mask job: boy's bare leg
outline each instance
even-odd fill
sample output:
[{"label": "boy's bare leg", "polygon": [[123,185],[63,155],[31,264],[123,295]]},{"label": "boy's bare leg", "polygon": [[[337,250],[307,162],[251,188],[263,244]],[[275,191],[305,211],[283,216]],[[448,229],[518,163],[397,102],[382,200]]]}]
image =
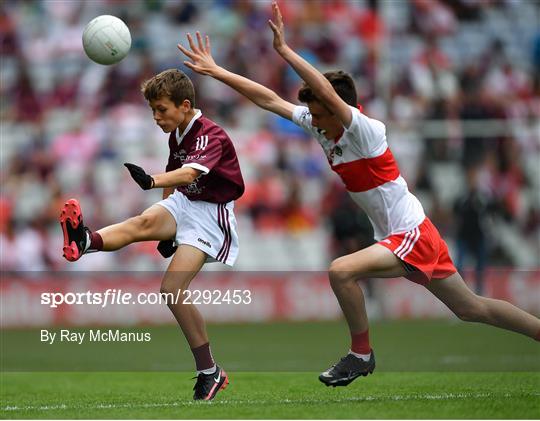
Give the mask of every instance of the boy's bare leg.
[{"label": "boy's bare leg", "polygon": [[186,296],[181,293],[188,288],[192,280],[202,267],[206,259],[206,254],[200,250],[192,246],[186,245],[180,245],[172,259],[162,281],[161,288],[161,293],[169,297],[179,297],[178,302],[172,302],[168,298],[167,303],[181,328],[191,348],[196,348],[208,342],[208,337],[204,321],[196,306],[192,304],[183,303],[183,300]]},{"label": "boy's bare leg", "polygon": [[339,258],[333,261],[329,270],[330,283],[340,305],[352,333],[362,332],[368,329],[368,321],[363,292],[356,281],[367,278],[384,278],[405,276],[406,272],[398,258],[388,248],[375,244],[362,250]]},{"label": "boy's bare leg", "polygon": [[176,223],[172,215],[163,207],[156,204],[146,210],[142,214],[117,224],[103,228],[96,232],[92,232],[84,225],[82,212],[79,202],[75,199],[69,199],[62,207],[59,220],[64,235],[63,254],[68,261],[75,261],[88,251],[112,251],[123,247],[133,242],[151,240],[169,240],[175,237],[176,231]]},{"label": "boy's bare leg", "polygon": [[345,386],[360,376],[366,376],[375,369],[375,358],[369,342],[369,336],[368,321],[363,293],[357,282],[359,279],[375,277],[383,278],[404,276],[406,273],[400,261],[391,251],[380,245],[375,244],[367,248],[335,260],[330,266],[329,275],[331,285],[348,323],[351,336],[351,346],[349,354],[320,375],[319,380],[327,386]]},{"label": "boy's bare leg", "polygon": [[198,374],[194,390],[194,400],[211,400],[221,390],[225,389],[229,382],[227,374],[222,368],[215,364],[211,351],[205,324],[201,314],[193,304],[183,303],[184,296],[181,292],[188,288],[191,281],[200,270],[206,259],[206,254],[193,246],[185,245],[180,245],[175,254],[162,281],[161,292],[170,297],[179,297],[177,302],[168,299],[168,305],[174,315],[188,342],[194,357]]},{"label": "boy's bare leg", "polygon": [[103,241],[103,251],[114,251],[134,242],[153,240],[158,241],[165,240],[169,240],[175,237],[176,231],[176,223],[173,217],[168,210],[159,205],[154,205],[147,209],[140,215],[128,219],[120,223],[105,227],[97,231]]},{"label": "boy's bare leg", "polygon": [[517,332],[539,340],[540,330],[540,319],[505,301],[478,296],[471,291],[466,284],[458,272],[445,279],[434,279],[425,287],[438,298],[453,312],[462,320],[489,324],[501,328]]}]

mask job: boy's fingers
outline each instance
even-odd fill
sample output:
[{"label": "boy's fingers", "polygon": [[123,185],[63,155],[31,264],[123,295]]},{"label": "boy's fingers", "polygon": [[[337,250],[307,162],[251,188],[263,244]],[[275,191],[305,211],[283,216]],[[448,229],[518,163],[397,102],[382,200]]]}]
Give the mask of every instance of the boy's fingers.
[{"label": "boy's fingers", "polygon": [[279,10],[277,5],[278,4],[274,2],[272,5],[273,10],[273,14],[276,19],[276,21],[279,15]]},{"label": "boy's fingers", "polygon": [[190,51],[181,45],[179,43],[177,46],[180,51],[188,57],[192,59],[194,59],[195,55]]},{"label": "boy's fingers", "polygon": [[280,25],[282,25],[282,16],[279,7],[277,3],[274,3],[274,10],[276,18],[277,23]]},{"label": "boy's fingers", "polygon": [[205,38],[206,46],[206,50],[209,54],[211,49],[210,43],[210,39],[208,35],[207,34]]},{"label": "boy's fingers", "polygon": [[198,50],[194,43],[193,38],[192,39],[191,34],[188,33],[187,36],[188,41],[191,49],[193,52],[197,52]]},{"label": "boy's fingers", "polygon": [[196,35],[198,44],[199,48],[199,49],[204,50],[202,38],[201,34],[197,30]]},{"label": "boy's fingers", "polygon": [[273,22],[269,21],[269,24],[271,28],[276,39],[281,39],[281,35],[282,36],[279,28]]}]

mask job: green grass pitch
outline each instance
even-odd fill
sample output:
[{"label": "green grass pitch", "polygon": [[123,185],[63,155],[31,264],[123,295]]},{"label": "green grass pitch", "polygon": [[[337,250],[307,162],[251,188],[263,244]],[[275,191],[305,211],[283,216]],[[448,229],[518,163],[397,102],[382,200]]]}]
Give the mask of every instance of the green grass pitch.
[{"label": "green grass pitch", "polygon": [[2,331],[2,360],[0,418],[63,419],[71,418],[214,419],[249,418],[253,419],[300,418],[312,419],[411,418],[474,418],[521,419],[540,418],[540,346],[535,342],[519,335],[484,326],[442,321],[407,321],[374,323],[370,330],[377,357],[377,368],[374,374],[357,380],[346,388],[328,388],[317,381],[318,373],[339,358],[348,347],[347,331],[343,322],[313,323],[285,323],[208,326],[215,356],[229,373],[231,384],[210,403],[192,401],[193,361],[188,348],[175,326],[138,328],[152,333],[152,342],[141,344],[102,343],[85,345],[65,344],[61,346],[39,344],[39,330]]}]

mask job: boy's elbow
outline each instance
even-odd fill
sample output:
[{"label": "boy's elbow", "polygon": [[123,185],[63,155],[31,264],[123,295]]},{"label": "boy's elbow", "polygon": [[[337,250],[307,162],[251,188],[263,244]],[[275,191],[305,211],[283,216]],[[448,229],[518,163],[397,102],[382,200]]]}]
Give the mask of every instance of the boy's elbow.
[{"label": "boy's elbow", "polygon": [[265,108],[269,108],[274,107],[278,104],[281,99],[279,95],[274,91],[268,88],[265,88],[264,92],[262,92],[261,98],[261,102],[264,104]]},{"label": "boy's elbow", "polygon": [[277,94],[273,93],[272,97],[266,99],[261,105],[262,108],[266,110],[277,114],[281,114],[281,112],[284,106],[284,102]]},{"label": "boy's elbow", "polygon": [[259,107],[268,111],[272,111],[275,107],[275,102],[274,98],[263,98],[257,102],[257,104]]},{"label": "boy's elbow", "polygon": [[201,173],[201,171],[193,168],[188,167],[187,169],[186,176],[186,184],[190,184],[194,182]]}]

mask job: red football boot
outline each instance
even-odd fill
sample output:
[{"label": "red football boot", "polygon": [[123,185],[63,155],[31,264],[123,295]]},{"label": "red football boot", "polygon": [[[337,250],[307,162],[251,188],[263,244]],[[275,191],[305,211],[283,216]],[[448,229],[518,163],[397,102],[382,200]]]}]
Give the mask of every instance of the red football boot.
[{"label": "red football boot", "polygon": [[69,261],[76,261],[84,254],[88,239],[87,233],[88,229],[84,226],[82,218],[82,212],[79,203],[76,199],[69,199],[62,208],[60,216],[60,222],[63,232],[64,241],[63,250],[63,256]]}]

